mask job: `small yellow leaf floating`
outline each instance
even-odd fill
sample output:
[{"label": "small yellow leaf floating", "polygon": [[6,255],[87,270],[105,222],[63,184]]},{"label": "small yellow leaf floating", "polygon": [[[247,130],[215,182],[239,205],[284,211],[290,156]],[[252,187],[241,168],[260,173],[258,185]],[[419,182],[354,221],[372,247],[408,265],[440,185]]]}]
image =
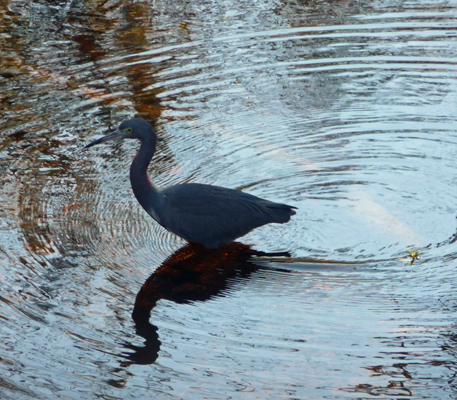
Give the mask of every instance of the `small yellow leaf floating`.
[{"label": "small yellow leaf floating", "polygon": [[413,265],[415,261],[420,259],[419,252],[421,250],[416,250],[418,251],[414,252],[408,249],[409,255],[409,257],[407,258],[399,258],[399,260],[400,260],[411,265]]},{"label": "small yellow leaf floating", "polygon": [[418,251],[414,252],[410,250],[407,251],[410,253],[411,260],[410,263],[412,266],[417,258],[418,261],[420,259],[419,252],[421,250],[416,250]]},{"label": "small yellow leaf floating", "polygon": [[181,22],[180,25],[180,29],[186,29],[188,27],[188,23],[186,22]]}]

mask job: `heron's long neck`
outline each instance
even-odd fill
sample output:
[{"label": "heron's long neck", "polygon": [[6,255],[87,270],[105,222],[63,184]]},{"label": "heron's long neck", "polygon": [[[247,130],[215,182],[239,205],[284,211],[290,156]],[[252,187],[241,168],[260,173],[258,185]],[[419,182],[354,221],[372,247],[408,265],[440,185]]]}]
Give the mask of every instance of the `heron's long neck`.
[{"label": "heron's long neck", "polygon": [[160,217],[156,214],[160,213],[160,209],[163,204],[163,195],[161,195],[159,189],[154,185],[147,172],[148,166],[154,154],[156,146],[155,140],[147,138],[141,142],[141,146],[130,167],[130,179],[132,188],[135,196],[144,209],[150,214],[159,222]]}]

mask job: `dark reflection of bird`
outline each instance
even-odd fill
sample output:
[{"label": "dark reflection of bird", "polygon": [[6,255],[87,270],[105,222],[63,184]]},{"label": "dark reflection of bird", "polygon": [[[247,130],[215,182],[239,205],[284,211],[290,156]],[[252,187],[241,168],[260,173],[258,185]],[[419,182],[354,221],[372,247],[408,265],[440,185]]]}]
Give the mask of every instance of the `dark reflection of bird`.
[{"label": "dark reflection of bird", "polygon": [[232,242],[237,238],[243,236],[252,230],[268,223],[287,223],[295,212],[295,207],[284,204],[276,203],[236,190],[216,186],[192,183],[175,185],[162,189],[156,187],[151,180],[147,172],[147,168],[154,154],[156,148],[157,136],[152,126],[144,120],[139,118],[123,121],[116,131],[89,144],[85,148],[114,139],[137,139],[141,141],[141,146],[131,165],[130,172],[130,178],[133,191],[140,204],[158,223],[171,232],[190,242],[200,243],[209,248],[214,249]]},{"label": "dark reflection of bird", "polygon": [[157,326],[150,323],[151,312],[161,299],[165,299],[180,304],[185,304],[197,301],[205,301],[217,296],[224,296],[235,284],[249,279],[251,275],[261,268],[256,262],[261,257],[264,261],[271,257],[290,257],[289,253],[264,253],[235,242],[215,250],[210,250],[199,244],[188,244],[177,251],[165,260],[162,264],[146,281],[137,295],[132,316],[135,323],[136,333],[145,339],[144,347],[129,343],[124,344],[129,353],[123,355],[125,359],[123,365],[138,364],[151,364],[157,359],[161,343],[159,339]]}]

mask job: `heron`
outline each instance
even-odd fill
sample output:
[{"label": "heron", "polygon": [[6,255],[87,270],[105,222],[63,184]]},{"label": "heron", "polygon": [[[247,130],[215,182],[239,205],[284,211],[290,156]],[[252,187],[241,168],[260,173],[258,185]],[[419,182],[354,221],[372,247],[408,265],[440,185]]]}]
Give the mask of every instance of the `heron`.
[{"label": "heron", "polygon": [[195,183],[178,184],[164,188],[158,188],[152,181],[147,171],[156,149],[157,135],[153,127],[146,120],[139,118],[133,118],[122,122],[117,130],[86,145],[84,149],[115,139],[136,139],[141,142],[140,149],[134,158],[130,168],[130,180],[134,195],[146,212],[159,224],[167,230],[189,242],[202,244],[210,249],[216,249],[228,244],[245,235],[254,229],[269,223],[287,223],[295,212],[296,207],[285,204],[273,202],[238,190],[211,185]]}]

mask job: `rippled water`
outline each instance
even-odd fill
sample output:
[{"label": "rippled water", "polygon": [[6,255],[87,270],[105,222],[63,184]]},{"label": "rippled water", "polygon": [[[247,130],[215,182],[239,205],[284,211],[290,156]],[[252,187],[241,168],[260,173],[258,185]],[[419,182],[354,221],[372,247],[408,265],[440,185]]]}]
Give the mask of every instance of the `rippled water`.
[{"label": "rippled water", "polygon": [[[456,399],[456,361],[457,157],[457,30],[456,1],[249,1],[44,2],[8,1],[1,5],[0,130],[0,397],[7,399],[122,399],[145,398],[174,399]],[[111,144],[81,151],[83,146],[132,116],[142,116],[156,125],[160,144],[149,173],[159,186],[185,182],[201,182],[241,189],[259,196],[293,205],[300,209],[289,224],[264,226],[241,239],[252,248],[234,245],[215,253],[192,248],[154,223],[133,199],[127,172],[138,143]],[[411,265],[410,250],[421,256]],[[290,252],[288,256],[261,253]]]}]

